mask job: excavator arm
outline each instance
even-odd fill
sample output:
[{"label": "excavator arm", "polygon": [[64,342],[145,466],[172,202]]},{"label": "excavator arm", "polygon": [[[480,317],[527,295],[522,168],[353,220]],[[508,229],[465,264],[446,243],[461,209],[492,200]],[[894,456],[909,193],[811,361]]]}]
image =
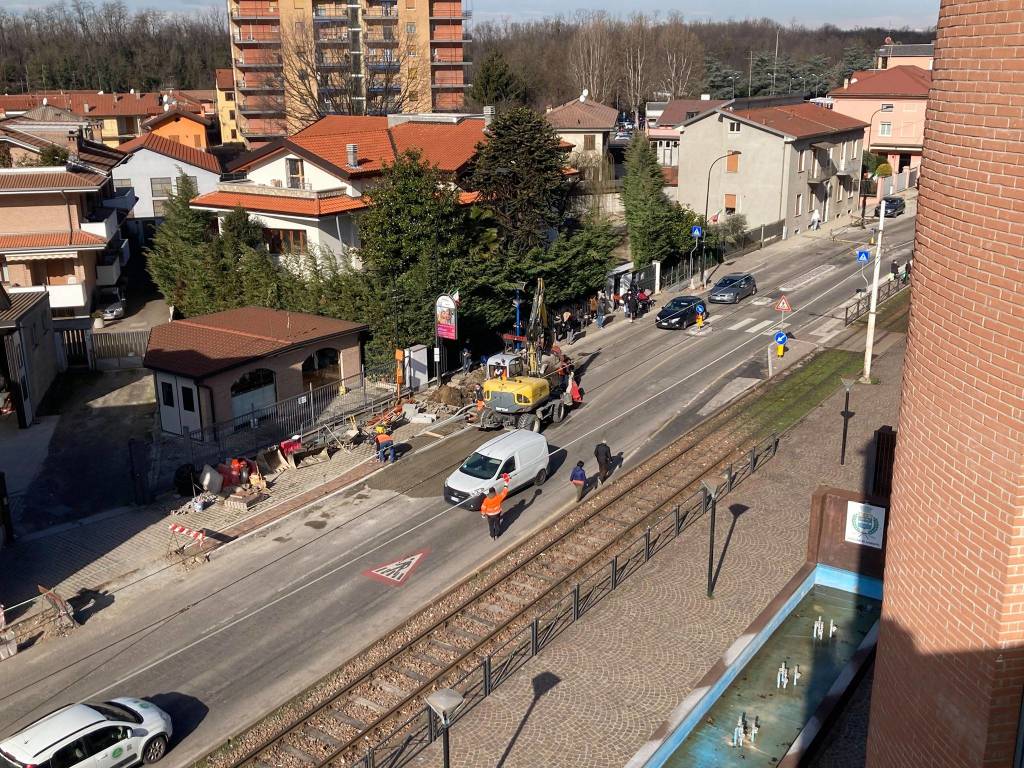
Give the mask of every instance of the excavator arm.
[{"label": "excavator arm", "polygon": [[525,332],[527,342],[526,346],[528,371],[531,376],[541,376],[541,361],[544,336],[548,323],[547,312],[544,302],[544,283],[543,278],[538,278],[536,290],[533,299],[529,320]]}]

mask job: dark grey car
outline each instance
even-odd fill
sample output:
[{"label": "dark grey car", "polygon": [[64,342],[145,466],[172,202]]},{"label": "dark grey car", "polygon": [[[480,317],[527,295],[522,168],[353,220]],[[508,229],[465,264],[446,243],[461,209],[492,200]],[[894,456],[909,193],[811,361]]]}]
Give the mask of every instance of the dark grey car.
[{"label": "dark grey car", "polygon": [[737,273],[724,276],[711,290],[708,298],[711,303],[737,303],[747,296],[755,295],[757,291],[756,279],[749,273]]},{"label": "dark grey car", "polygon": [[[886,218],[895,217],[905,213],[906,208],[906,204],[903,198],[895,196],[887,196],[883,198],[886,206]],[[874,216],[877,217],[880,215],[880,203],[874,208]]]}]

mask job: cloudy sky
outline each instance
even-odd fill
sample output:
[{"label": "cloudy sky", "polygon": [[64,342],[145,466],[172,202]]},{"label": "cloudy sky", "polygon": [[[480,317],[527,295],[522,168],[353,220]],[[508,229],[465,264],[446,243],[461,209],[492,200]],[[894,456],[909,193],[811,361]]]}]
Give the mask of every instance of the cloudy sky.
[{"label": "cloudy sky", "polygon": [[[869,26],[922,28],[935,25],[937,19],[939,0],[863,0],[857,3],[840,4],[815,0],[777,0],[769,6],[762,0],[727,0],[723,3],[706,0],[630,0],[624,4],[621,0],[562,0],[553,3],[549,0],[470,0],[469,4],[478,19],[523,19],[540,17],[557,13],[570,14],[582,9],[601,9],[619,13],[636,10],[655,12],[679,11],[689,18],[721,20],[731,18],[739,19],[769,15],[783,22],[795,21],[814,26],[827,22],[843,27]],[[124,0],[129,7],[187,11],[198,8],[214,7],[223,8],[226,3],[219,0]],[[0,0],[0,4],[10,9],[19,10],[48,5],[52,0]]]}]

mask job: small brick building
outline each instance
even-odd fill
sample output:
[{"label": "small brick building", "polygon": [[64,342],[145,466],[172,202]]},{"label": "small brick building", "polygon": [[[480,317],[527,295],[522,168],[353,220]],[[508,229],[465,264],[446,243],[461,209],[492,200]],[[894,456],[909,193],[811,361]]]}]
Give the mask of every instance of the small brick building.
[{"label": "small brick building", "polygon": [[1024,762],[1024,430],[1024,140],[1024,5],[1020,2],[949,2],[941,3],[933,82],[926,119],[909,331],[888,538],[883,610],[871,704],[867,768],[1011,768]]},{"label": "small brick building", "polygon": [[362,359],[362,341],[367,325],[318,316],[250,306],[171,322],[153,328],[143,364],[153,372],[162,429],[175,435],[235,420],[245,420],[280,401],[299,396],[310,389],[347,380],[353,384],[360,378]]}]

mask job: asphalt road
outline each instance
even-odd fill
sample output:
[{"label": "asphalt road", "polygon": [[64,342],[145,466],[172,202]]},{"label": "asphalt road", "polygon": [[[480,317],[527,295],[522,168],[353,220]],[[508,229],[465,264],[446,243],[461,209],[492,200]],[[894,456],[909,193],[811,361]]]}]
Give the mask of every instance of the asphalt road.
[{"label": "asphalt road", "polygon": [[[473,430],[456,434],[426,453],[412,454],[353,489],[322,499],[267,531],[224,549],[222,556],[190,572],[163,572],[115,594],[112,602],[90,616],[74,635],[35,647],[0,665],[0,734],[5,736],[37,717],[69,701],[123,695],[151,697],[175,716],[176,739],[166,765],[186,765],[344,661],[431,599],[562,512],[574,499],[567,473],[579,458],[594,472],[593,446],[603,435],[627,468],[667,445],[730,395],[740,393],[764,359],[780,319],[773,302],[784,291],[795,311],[783,321],[791,337],[824,344],[843,324],[829,313],[864,283],[850,244],[813,241],[805,251],[779,258],[769,249],[753,256],[761,301],[712,309],[712,333],[701,337],[654,328],[653,313],[631,325],[617,317],[609,328],[572,347],[583,373],[586,405],[544,431],[553,452],[551,477],[542,489],[526,489],[506,501],[507,530],[497,542],[489,540],[485,523],[476,512],[449,508],[440,495],[443,480],[477,445],[494,435]],[[888,225],[885,270],[891,257],[906,261],[913,234],[913,217],[905,216]],[[367,574],[376,567],[421,554],[401,587]]]}]

